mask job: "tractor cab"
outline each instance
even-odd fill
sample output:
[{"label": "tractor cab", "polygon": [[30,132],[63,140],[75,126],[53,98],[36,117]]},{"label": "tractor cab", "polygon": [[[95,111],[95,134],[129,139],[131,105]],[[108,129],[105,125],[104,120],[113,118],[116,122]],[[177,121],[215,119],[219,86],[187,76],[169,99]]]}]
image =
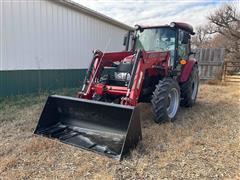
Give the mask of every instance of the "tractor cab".
[{"label": "tractor cab", "polygon": [[[193,28],[190,24],[173,22],[169,25],[157,26],[145,26],[135,25],[135,31],[131,31],[124,39],[124,45],[126,45],[126,50],[128,51],[130,46],[130,50],[135,51],[138,49],[142,49],[148,52],[165,52],[170,51],[170,66],[175,67],[179,64],[178,62],[182,59],[187,60],[191,54],[190,49],[191,49],[190,44],[190,35],[194,35]],[[132,39],[132,41],[129,40]]]}]

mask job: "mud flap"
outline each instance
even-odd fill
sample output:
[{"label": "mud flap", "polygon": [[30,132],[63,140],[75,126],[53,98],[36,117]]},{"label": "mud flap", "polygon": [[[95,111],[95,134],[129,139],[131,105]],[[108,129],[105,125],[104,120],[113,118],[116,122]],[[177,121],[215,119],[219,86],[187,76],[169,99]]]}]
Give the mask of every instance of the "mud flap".
[{"label": "mud flap", "polygon": [[138,108],[134,107],[102,102],[62,96],[54,95],[53,96],[49,96],[39,120],[38,124],[34,133],[40,135],[50,138],[55,139],[68,144],[102,154],[121,161],[123,155],[129,152],[130,149],[134,148],[142,137],[139,113]]}]

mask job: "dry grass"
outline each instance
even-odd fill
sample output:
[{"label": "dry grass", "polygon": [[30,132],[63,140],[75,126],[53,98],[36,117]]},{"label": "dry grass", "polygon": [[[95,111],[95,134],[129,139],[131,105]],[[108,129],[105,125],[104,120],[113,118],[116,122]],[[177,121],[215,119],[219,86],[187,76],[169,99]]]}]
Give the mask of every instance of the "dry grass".
[{"label": "dry grass", "polygon": [[192,108],[181,108],[176,121],[162,124],[155,124],[152,119],[152,115],[148,104],[141,105],[142,110],[141,117],[143,133],[143,140],[130,155],[120,162],[66,145],[32,135],[42,108],[46,95],[14,98],[3,99],[0,104],[0,179],[90,179],[190,179],[240,179],[240,111],[239,107],[240,103],[240,88],[232,85],[201,85],[200,92],[196,106]]}]

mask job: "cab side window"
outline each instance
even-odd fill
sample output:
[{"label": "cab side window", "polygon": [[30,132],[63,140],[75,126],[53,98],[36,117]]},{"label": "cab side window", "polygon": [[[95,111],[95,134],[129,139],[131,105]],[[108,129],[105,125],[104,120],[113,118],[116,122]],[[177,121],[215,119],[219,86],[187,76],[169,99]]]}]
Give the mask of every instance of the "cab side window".
[{"label": "cab side window", "polygon": [[188,33],[180,29],[179,31],[178,40],[178,55],[180,59],[184,59],[186,60],[188,59],[188,55],[190,50],[189,49],[189,45],[190,37]]}]

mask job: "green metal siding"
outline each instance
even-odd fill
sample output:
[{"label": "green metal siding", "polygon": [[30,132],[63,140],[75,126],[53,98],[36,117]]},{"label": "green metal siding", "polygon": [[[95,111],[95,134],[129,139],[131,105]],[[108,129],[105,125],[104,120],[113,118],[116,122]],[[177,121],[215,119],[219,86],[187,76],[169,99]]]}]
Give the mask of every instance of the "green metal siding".
[{"label": "green metal siding", "polygon": [[62,69],[60,70],[22,70],[4,71],[0,71],[0,97],[23,94],[34,93],[36,92],[50,90],[62,88],[69,88],[80,87],[82,82],[85,75],[86,69],[68,69],[64,70]]}]

